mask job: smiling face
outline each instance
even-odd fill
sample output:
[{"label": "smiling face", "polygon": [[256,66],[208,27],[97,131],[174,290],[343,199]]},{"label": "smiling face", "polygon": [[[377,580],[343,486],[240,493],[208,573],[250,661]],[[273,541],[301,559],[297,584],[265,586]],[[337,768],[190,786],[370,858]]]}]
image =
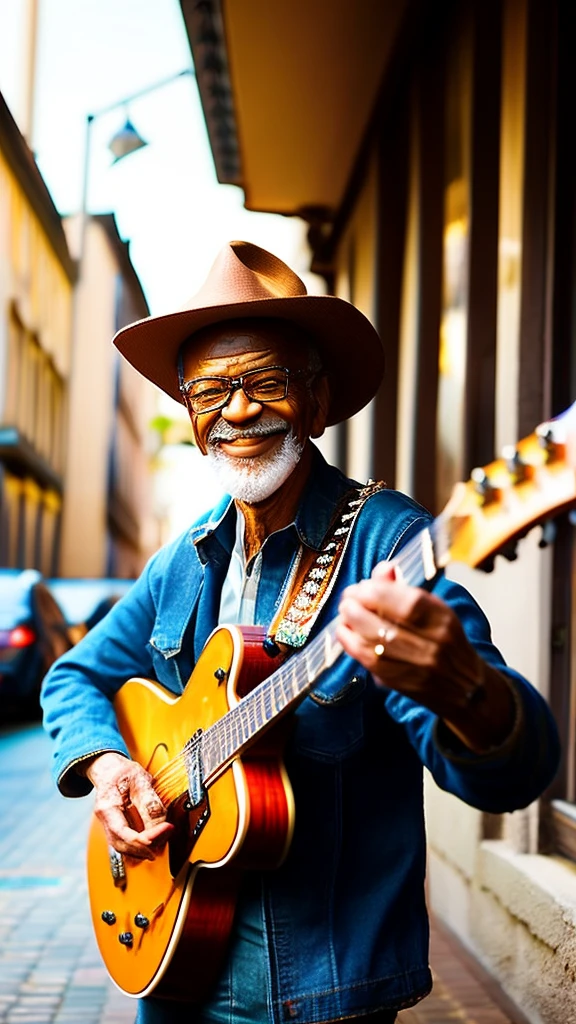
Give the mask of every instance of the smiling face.
[{"label": "smiling face", "polygon": [[197,333],[182,349],[183,382],[208,377],[238,378],[251,371],[272,367],[285,367],[291,372],[286,397],[271,401],[250,399],[241,387],[235,388],[223,408],[198,414],[188,407],[196,442],[200,450],[211,457],[229,493],[245,501],[258,501],[274,492],[294,469],[310,436],[320,436],[324,429],[327,403],[327,385],[323,376],[311,370],[311,348],[296,328],[279,321],[244,320],[214,325]]}]

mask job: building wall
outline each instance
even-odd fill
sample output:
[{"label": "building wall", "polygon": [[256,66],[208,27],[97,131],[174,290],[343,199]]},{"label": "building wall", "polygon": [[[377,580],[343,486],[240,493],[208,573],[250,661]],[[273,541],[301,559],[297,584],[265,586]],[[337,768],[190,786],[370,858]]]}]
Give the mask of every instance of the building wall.
[{"label": "building wall", "polygon": [[[549,837],[543,845],[542,816],[547,809],[546,800],[501,818],[488,818],[442,793],[427,780],[427,817],[430,846],[429,868],[431,901],[434,909],[490,969],[533,1022],[576,1022],[576,1003],[573,984],[576,967],[576,870],[574,864],[550,850]],[[523,237],[529,226],[524,187],[526,170],[525,131],[527,109],[528,3],[512,0],[503,5],[502,36],[502,94],[500,128],[498,255],[494,423],[496,446],[512,443],[518,435],[522,361],[521,336],[522,306],[536,297],[527,294],[523,258],[532,239]],[[493,627],[494,637],[509,662],[526,675],[546,697],[550,697],[553,575],[551,551],[538,548],[539,532],[532,532],[521,544],[519,559],[511,564],[500,557],[490,575],[456,565],[450,572],[470,589],[487,613]],[[545,368],[540,383],[544,393]]]},{"label": "building wall", "polygon": [[70,365],[71,335],[72,282],[25,190],[0,150],[0,445],[4,454],[0,459],[0,564],[22,568],[37,567],[49,575],[54,571],[57,555],[63,474],[67,383]]},{"label": "building wall", "polygon": [[[84,245],[84,272],[77,287],[74,334],[76,339],[71,374],[69,426],[67,437],[67,482],[63,513],[60,572],[64,576],[137,576],[155,544],[151,507],[147,444],[148,426],[155,403],[155,389],[128,366],[123,364],[111,340],[121,323],[146,315],[146,307],[127,298],[128,284],[124,280],[116,249],[103,223],[97,218],[89,218],[86,225]],[[71,221],[66,227],[73,244],[79,224]]]},{"label": "building wall", "polygon": [[[439,512],[457,482],[544,419],[564,391],[574,398],[574,325],[567,311],[565,333],[553,329],[562,300],[573,309],[574,236],[565,226],[574,214],[573,164],[561,164],[570,117],[562,121],[562,53],[562,22],[546,8],[521,0],[506,0],[500,6],[465,3],[453,7],[443,36],[439,31],[405,69],[404,96],[407,146],[405,231],[399,330],[398,405],[396,427],[397,485],[420,498],[426,492],[431,510]],[[542,551],[539,530],[522,540],[516,561],[497,558],[493,573],[454,564],[447,572],[468,587],[487,614],[503,656],[549,698],[559,691],[560,724],[567,738],[560,802],[545,798],[528,808],[503,816],[484,815],[439,790],[428,776],[426,783],[426,814],[429,843],[429,900],[435,912],[488,968],[533,1024],[576,1023],[576,862],[549,827],[551,812],[576,820],[574,762],[574,559],[571,538]],[[375,238],[378,206],[390,198],[379,194],[378,154],[395,140],[385,119],[374,131],[374,143],[334,258],[336,292],[357,303],[378,325],[378,247],[386,246],[386,235]],[[365,468],[382,422],[372,410],[372,442],[353,426],[347,437],[345,466]],[[439,183],[432,196],[430,181]]]},{"label": "building wall", "polygon": [[[117,398],[111,464],[114,468],[109,478],[108,557],[107,573],[114,576],[131,577],[138,575],[146,560],[161,542],[160,528],[153,501],[152,484],[152,459],[150,423],[156,411],[158,392],[125,361],[117,355]],[[122,510],[116,521],[111,513],[111,502],[117,511]],[[130,319],[139,319],[136,312]]]},{"label": "building wall", "polygon": [[[377,161],[374,153],[369,162],[363,183],[358,195],[354,210],[339,245],[334,265],[334,294],[354,303],[373,323],[376,319],[377,215]],[[372,445],[374,428],[373,407],[371,403],[349,420],[347,424],[334,428],[344,434],[343,458],[338,458],[338,444],[334,446],[334,454],[344,471],[352,478],[364,482],[371,476],[373,461]]]}]

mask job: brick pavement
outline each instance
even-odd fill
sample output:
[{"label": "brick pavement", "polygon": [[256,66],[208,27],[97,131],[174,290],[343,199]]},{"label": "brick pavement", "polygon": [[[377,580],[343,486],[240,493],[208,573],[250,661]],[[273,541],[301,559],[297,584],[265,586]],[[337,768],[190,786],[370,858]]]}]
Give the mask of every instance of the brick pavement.
[{"label": "brick pavement", "polygon": [[[0,1024],[134,1024],[135,1002],[122,995],[109,980],[94,943],[88,909],[84,866],[85,838],[91,804],[90,800],[65,801],[54,789],[49,774],[50,744],[37,725],[0,732]],[[433,928],[432,957],[435,985],[433,994],[416,1007],[399,1014],[399,1024],[451,1024],[457,1020],[474,1024],[527,1024],[515,1011],[501,1009],[493,990],[466,959],[456,953],[442,932]]]},{"label": "brick pavement", "polygon": [[434,987],[431,995],[416,1006],[399,1014],[398,1024],[451,1024],[455,1022],[466,1022],[470,1024],[530,1024],[499,989],[498,985],[463,951],[461,947],[438,926],[433,923],[431,933],[431,963],[434,979]]},{"label": "brick pavement", "polygon": [[90,812],[90,800],[66,801],[55,791],[48,772],[50,743],[35,726],[0,735],[0,950],[0,1023],[10,1024],[134,1024],[135,1002],[122,995],[110,982],[97,951],[88,914],[84,864],[85,838]]}]

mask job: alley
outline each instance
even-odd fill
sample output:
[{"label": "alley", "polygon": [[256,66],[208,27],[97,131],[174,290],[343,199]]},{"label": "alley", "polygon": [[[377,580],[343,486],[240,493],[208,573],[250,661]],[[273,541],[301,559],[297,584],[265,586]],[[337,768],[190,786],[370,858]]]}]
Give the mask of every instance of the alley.
[{"label": "alley", "polygon": [[[49,773],[50,745],[39,726],[22,726],[0,732],[0,978],[0,1024],[132,1024],[135,1012],[134,1002],[117,991],[108,978],[96,949],[89,918],[84,867],[85,836],[91,807],[90,800],[66,801],[55,792]],[[492,991],[467,961],[456,955],[443,934],[433,932],[434,994],[417,1007],[401,1013],[398,1024],[449,1024],[458,1020],[472,1024],[526,1024],[521,1016],[499,1006]]]}]

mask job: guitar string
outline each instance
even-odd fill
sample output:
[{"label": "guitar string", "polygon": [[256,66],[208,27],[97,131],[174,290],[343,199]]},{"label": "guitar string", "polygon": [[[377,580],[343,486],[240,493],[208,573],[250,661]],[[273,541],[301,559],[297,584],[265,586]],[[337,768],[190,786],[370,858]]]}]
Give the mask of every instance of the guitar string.
[{"label": "guitar string", "polygon": [[[290,659],[244,698],[221,719],[202,734],[201,741],[205,761],[210,759],[210,755],[222,758],[222,763],[230,759],[237,749],[245,744],[251,736],[287,707],[288,703],[302,692],[304,686],[312,684],[326,660],[321,650],[326,646],[327,626],[300,656],[301,660],[298,664],[295,659]],[[187,741],[182,752],[160,769],[153,781],[160,796],[177,780],[182,779],[182,770],[186,771],[186,756],[200,739]],[[265,690],[274,694],[275,709],[270,704],[270,712],[258,721],[255,717],[262,705],[260,698]],[[286,687],[298,686],[293,695],[286,693]],[[209,770],[208,775],[221,765],[217,763]],[[335,621],[328,625],[335,631],[337,625]],[[222,754],[223,745],[227,753]]]},{"label": "guitar string", "polygon": [[[310,686],[324,666],[328,626],[299,655],[290,659],[246,696],[222,718],[203,733],[201,739],[204,758],[210,764],[207,777],[228,760],[261,729],[286,709],[290,703],[305,692],[306,686]],[[428,529],[434,547],[438,544],[443,517],[439,516],[410,540],[390,564],[399,566],[403,578],[409,583],[422,582],[422,536]],[[186,777],[186,756],[198,740],[188,740],[181,752],[159,770],[154,780],[155,787],[170,787],[176,780],[181,783],[183,772]],[[337,619],[328,625],[335,631]],[[267,696],[271,696],[269,708],[265,705]],[[279,682],[280,694],[276,691]]]},{"label": "guitar string", "polygon": [[222,719],[209,728],[202,736],[204,760],[207,767],[207,777],[232,757],[262,728],[268,724],[309,688],[329,661],[325,654],[329,644],[335,652],[334,635],[338,619],[327,626],[304,651],[290,659],[252,691]]}]

